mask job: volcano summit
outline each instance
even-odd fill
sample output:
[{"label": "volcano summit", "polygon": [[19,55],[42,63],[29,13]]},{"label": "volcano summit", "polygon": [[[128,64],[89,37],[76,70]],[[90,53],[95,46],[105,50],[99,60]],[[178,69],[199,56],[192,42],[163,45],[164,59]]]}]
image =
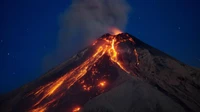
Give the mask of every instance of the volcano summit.
[{"label": "volcano summit", "polygon": [[93,44],[84,49],[67,61],[54,68],[36,80],[20,88],[1,97],[0,102],[0,106],[1,112],[78,112],[144,112],[148,111],[157,112],[200,112],[200,70],[184,64],[162,52],[144,43],[143,42],[127,33],[122,33],[118,32],[114,35],[106,34],[97,39]]}]

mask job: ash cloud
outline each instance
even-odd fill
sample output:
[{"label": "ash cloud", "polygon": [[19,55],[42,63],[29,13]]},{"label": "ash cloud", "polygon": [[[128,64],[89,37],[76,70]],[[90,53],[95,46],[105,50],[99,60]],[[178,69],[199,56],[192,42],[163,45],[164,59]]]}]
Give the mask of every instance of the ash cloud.
[{"label": "ash cloud", "polygon": [[79,38],[83,38],[86,40],[93,38],[96,38],[100,36],[105,33],[108,33],[108,28],[112,27],[116,27],[122,30],[124,30],[125,27],[127,23],[128,15],[130,8],[129,4],[124,0],[73,0],[71,6],[64,12],[62,20],[60,36],[61,36],[61,40],[63,38],[68,38],[72,37],[77,36],[77,31],[82,37]]},{"label": "ash cloud", "polygon": [[[48,56],[47,60],[49,60],[45,64],[46,67],[47,65],[52,67],[50,62],[52,62],[54,58],[55,59],[61,59],[55,63],[59,63],[65,60],[70,56],[75,53],[86,45],[89,44],[95,39],[106,33],[109,33],[108,29],[111,27],[116,27],[122,30],[123,31],[127,23],[128,18],[128,14],[130,10],[130,7],[126,0],[72,0],[72,4],[67,8],[61,16],[59,37],[57,50],[55,54],[57,55],[55,56]],[[52,65],[55,66],[55,64]]]}]

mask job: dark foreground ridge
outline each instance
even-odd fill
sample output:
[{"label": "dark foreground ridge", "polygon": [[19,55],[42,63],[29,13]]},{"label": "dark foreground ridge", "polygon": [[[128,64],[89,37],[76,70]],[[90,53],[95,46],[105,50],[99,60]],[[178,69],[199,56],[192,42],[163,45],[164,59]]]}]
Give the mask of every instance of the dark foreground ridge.
[{"label": "dark foreground ridge", "polygon": [[144,43],[143,42],[127,33],[120,33],[122,34],[114,35],[106,34],[99,38],[90,46],[84,49],[72,57],[67,61],[54,68],[34,81],[27,84],[18,89],[0,97],[0,111],[3,112],[76,112],[151,112],[200,112],[200,69],[194,68],[187,65],[160,51]]}]

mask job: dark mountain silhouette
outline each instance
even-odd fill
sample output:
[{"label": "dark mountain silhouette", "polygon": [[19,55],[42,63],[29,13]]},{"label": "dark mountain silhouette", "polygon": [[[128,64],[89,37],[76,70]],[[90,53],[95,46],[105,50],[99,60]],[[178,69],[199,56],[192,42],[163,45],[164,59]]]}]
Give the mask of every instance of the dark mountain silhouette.
[{"label": "dark mountain silhouette", "polygon": [[147,112],[200,112],[200,69],[191,67],[164,53],[144,43],[143,42],[127,33],[120,33],[122,34],[114,35],[106,34],[97,39],[94,43],[81,51],[72,57],[67,61],[54,68],[36,80],[27,84],[16,90],[1,96],[0,103],[0,111],[5,112],[68,112]]}]

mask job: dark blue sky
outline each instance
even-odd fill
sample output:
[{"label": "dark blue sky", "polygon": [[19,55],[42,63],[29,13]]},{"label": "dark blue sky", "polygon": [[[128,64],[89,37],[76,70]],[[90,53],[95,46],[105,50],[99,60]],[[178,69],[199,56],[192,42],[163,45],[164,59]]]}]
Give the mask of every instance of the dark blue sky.
[{"label": "dark blue sky", "polygon": [[[53,1],[45,0],[1,0],[0,7],[1,16],[0,21],[0,93],[5,93],[35,79],[44,73],[43,66],[44,58],[55,51],[58,39],[59,23],[59,15],[70,5],[71,1],[69,0],[57,0]],[[196,67],[200,67],[200,18],[200,0],[129,0],[132,10],[129,16],[129,21],[125,31],[135,36],[143,41],[161,50],[185,63]],[[76,45],[77,49],[82,49],[77,46]]]}]

